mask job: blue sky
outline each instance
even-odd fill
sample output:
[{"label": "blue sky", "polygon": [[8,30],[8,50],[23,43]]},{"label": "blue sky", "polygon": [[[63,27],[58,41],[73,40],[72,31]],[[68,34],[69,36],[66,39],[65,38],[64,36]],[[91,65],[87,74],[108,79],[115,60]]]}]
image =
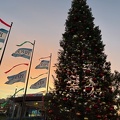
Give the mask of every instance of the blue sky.
[{"label": "blue sky", "polygon": [[103,43],[106,45],[105,48],[105,53],[106,53],[108,57],[107,56],[107,60],[111,62],[111,66],[112,72],[115,70],[116,70],[120,71],[120,65],[119,63],[120,59],[119,54],[120,42],[119,37],[120,39],[120,23],[119,25],[120,18],[120,14],[119,16],[120,9],[119,4],[120,6],[120,1],[116,0],[118,1],[109,0],[109,2],[107,1],[102,1],[104,0],[98,1],[92,0],[88,0],[88,3],[89,5],[92,9],[93,16],[95,17],[95,23],[98,27],[99,25],[100,31],[101,29]]},{"label": "blue sky", "polygon": [[[57,59],[57,54],[60,47],[59,46],[59,42],[62,38],[62,33],[64,33],[65,23],[66,20],[68,15],[68,12],[71,6],[71,0],[18,0],[20,1],[12,0],[6,0],[1,2],[0,7],[0,12],[1,18],[5,21],[10,24],[12,22],[14,23],[13,24],[11,32],[8,43],[0,70],[1,70],[0,76],[1,80],[0,91],[0,97],[5,97],[9,95],[13,94],[16,87],[17,85],[18,89],[25,86],[21,83],[18,83],[10,86],[8,85],[4,85],[4,84],[7,80],[8,75],[12,75],[18,72],[19,71],[26,69],[26,68],[22,66],[12,71],[7,75],[3,73],[15,65],[21,63],[25,62],[29,62],[30,61],[20,58],[15,58],[10,55],[17,49],[16,44],[19,44],[27,40],[32,41],[30,42],[36,41],[33,59],[31,74],[32,78],[46,71],[41,70],[36,70],[34,69],[37,64],[39,64],[39,58],[41,57],[48,56],[51,52],[52,54],[51,74],[54,74],[54,69],[52,66],[56,63]],[[111,66],[112,72],[116,70],[120,71],[120,58],[119,54],[120,42],[119,37],[120,39],[120,29],[119,31],[120,25],[119,23],[120,19],[120,14],[119,16],[120,9],[119,4],[120,6],[120,1],[116,0],[115,2],[112,0],[107,1],[101,0],[88,0],[88,5],[92,8],[92,12],[95,19],[95,25],[99,27],[101,31],[103,43],[106,45],[105,48],[105,53],[108,55],[107,60],[111,62]],[[28,89],[28,93],[35,93],[40,91],[40,89],[36,90],[29,90],[29,87]],[[50,85],[52,86],[53,81],[51,75],[50,78]],[[29,85],[37,81],[31,81],[30,79],[30,83]],[[1,27],[5,27],[1,24],[0,23]],[[32,47],[29,45],[27,45],[27,47]]]}]

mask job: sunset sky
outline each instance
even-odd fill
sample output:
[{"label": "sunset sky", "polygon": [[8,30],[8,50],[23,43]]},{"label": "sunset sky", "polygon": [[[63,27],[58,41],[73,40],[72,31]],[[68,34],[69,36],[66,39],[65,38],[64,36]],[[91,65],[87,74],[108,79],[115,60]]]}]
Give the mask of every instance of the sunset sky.
[{"label": "sunset sky", "polygon": [[[16,83],[12,85],[3,84],[7,81],[7,77],[18,73],[24,70],[28,70],[27,66],[22,65],[15,68],[7,74],[3,73],[16,65],[22,63],[27,63],[31,62],[27,59],[18,57],[18,59],[10,55],[15,52],[19,48],[15,45],[20,44],[26,41],[35,42],[35,46],[32,64],[31,69],[30,77],[35,77],[43,73],[47,72],[47,70],[34,69],[40,62],[39,58],[48,56],[52,53],[51,65],[50,78],[50,87],[53,87],[53,79],[51,75],[54,75],[54,65],[57,61],[57,54],[60,48],[59,46],[59,42],[62,38],[62,34],[64,33],[65,24],[68,14],[68,12],[71,6],[71,0],[18,0],[20,1],[14,0],[4,0],[6,1],[1,1],[0,6],[0,18],[9,24],[13,23],[13,24],[6,49],[0,69],[0,98],[5,98],[9,96],[9,95],[13,95],[16,88],[16,86],[18,90],[26,85],[23,83]],[[93,15],[95,18],[95,25],[99,27],[101,31],[103,43],[105,44],[105,52],[107,55],[107,61],[111,61],[111,69],[112,73],[115,70],[120,71],[120,58],[119,54],[120,42],[119,37],[120,39],[120,14],[119,16],[120,9],[119,4],[120,6],[120,1],[118,0],[115,1],[111,0],[107,1],[103,0],[87,0],[88,4],[92,10]],[[37,93],[46,89],[39,89],[35,90],[33,89],[29,89],[29,86],[39,80],[37,79],[29,79],[29,81],[27,93]],[[30,48],[34,47],[30,44],[25,44],[24,47]],[[9,28],[0,23],[0,27],[5,29],[9,29]],[[39,79],[44,77],[48,75],[43,75]],[[19,94],[23,94],[22,90]]]}]

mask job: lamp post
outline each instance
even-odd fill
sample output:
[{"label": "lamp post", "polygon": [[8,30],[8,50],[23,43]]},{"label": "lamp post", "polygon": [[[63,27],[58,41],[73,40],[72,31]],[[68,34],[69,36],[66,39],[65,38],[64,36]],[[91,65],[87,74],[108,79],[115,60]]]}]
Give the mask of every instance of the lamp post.
[{"label": "lamp post", "polygon": [[15,108],[16,107],[15,102],[15,97],[17,90],[17,86],[16,86],[14,95],[13,96],[13,107],[12,118],[14,118]]}]

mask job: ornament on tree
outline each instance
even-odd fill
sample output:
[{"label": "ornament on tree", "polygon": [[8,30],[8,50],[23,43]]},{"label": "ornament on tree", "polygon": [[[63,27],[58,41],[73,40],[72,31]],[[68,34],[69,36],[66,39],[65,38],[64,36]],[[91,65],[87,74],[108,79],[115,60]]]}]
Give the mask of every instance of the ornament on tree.
[{"label": "ornament on tree", "polygon": [[85,90],[87,93],[91,93],[90,92],[92,89],[92,87],[86,87]]},{"label": "ornament on tree", "polygon": [[73,35],[73,38],[77,38],[78,36],[77,35]]},{"label": "ornament on tree", "polygon": [[114,109],[114,107],[110,107],[110,111],[113,111]]},{"label": "ornament on tree", "polygon": [[77,112],[76,115],[79,116],[82,114],[79,112]]},{"label": "ornament on tree", "polygon": [[100,119],[101,117],[101,115],[97,115],[97,118]]},{"label": "ornament on tree", "polygon": [[92,80],[96,83],[97,82],[97,78],[94,77]]},{"label": "ornament on tree", "polygon": [[90,108],[86,108],[86,111],[89,112],[92,110]]},{"label": "ornament on tree", "polygon": [[53,113],[53,110],[50,110],[47,112],[52,113]]},{"label": "ornament on tree", "polygon": [[100,73],[99,76],[102,77],[105,75],[102,73]]},{"label": "ornament on tree", "polygon": [[86,75],[90,75],[90,70],[87,70],[85,71]]},{"label": "ornament on tree", "polygon": [[84,120],[90,120],[86,117],[84,117]]},{"label": "ornament on tree", "polygon": [[96,104],[93,106],[96,110],[98,107],[98,105]]},{"label": "ornament on tree", "polygon": [[68,98],[64,97],[63,100],[66,101],[67,99]]},{"label": "ornament on tree", "polygon": [[67,74],[70,75],[71,75],[71,71],[67,71]]}]

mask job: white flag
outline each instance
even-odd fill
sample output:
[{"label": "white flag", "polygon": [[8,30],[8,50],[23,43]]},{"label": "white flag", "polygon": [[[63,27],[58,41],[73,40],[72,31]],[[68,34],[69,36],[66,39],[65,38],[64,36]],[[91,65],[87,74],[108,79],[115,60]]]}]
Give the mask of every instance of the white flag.
[{"label": "white flag", "polygon": [[7,35],[8,31],[4,29],[0,29],[0,42],[3,43],[4,43],[4,41]]},{"label": "white flag", "polygon": [[47,77],[43,78],[39,80],[35,83],[30,86],[30,89],[36,89],[46,87],[46,85]]},{"label": "white flag", "polygon": [[49,63],[49,61],[47,60],[42,60],[39,65],[36,66],[35,69],[48,69]]},{"label": "white flag", "polygon": [[17,57],[21,57],[25,58],[30,59],[32,51],[32,49],[26,48],[19,48],[19,49],[15,51],[16,52],[12,54],[12,56]]},{"label": "white flag", "polygon": [[17,82],[25,82],[27,70],[23,71],[15,75],[10,76],[6,77],[8,78],[8,81],[4,84],[13,84]]}]

